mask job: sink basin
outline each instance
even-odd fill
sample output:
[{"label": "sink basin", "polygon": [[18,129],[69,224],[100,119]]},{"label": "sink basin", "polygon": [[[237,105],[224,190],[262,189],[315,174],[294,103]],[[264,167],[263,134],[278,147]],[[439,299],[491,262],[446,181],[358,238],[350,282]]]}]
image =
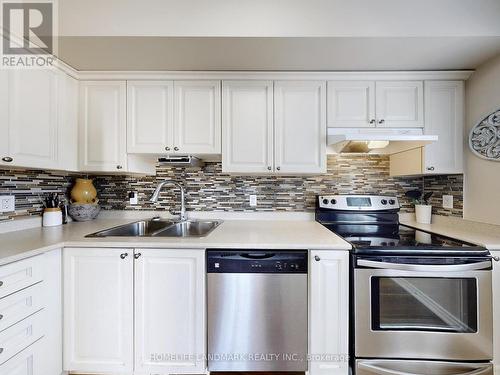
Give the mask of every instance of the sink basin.
[{"label": "sink basin", "polygon": [[168,220],[152,219],[150,220],[145,220],[123,225],[101,231],[87,235],[86,237],[202,237],[207,235],[220,225],[222,221],[187,221],[179,222]]},{"label": "sink basin", "polygon": [[171,226],[176,222],[168,220],[150,219],[152,220],[145,220],[123,225],[108,229],[102,231],[87,235],[86,237],[148,237],[152,236],[157,232],[161,231]]},{"label": "sink basin", "polygon": [[207,235],[211,232],[218,226],[222,223],[219,221],[184,221],[172,225],[164,230],[159,232],[155,234],[155,237],[202,237]]}]

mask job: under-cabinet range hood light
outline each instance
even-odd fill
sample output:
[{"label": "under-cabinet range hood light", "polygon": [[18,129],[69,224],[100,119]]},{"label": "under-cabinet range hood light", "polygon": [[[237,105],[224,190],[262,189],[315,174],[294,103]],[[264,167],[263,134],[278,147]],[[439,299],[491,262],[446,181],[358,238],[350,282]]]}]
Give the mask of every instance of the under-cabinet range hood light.
[{"label": "under-cabinet range hood light", "polygon": [[158,158],[158,163],[162,166],[170,166],[193,167],[197,167],[201,168],[206,164],[202,160],[196,157],[188,155],[180,156],[175,156],[167,156]]},{"label": "under-cabinet range hood light", "polygon": [[392,154],[422,147],[437,141],[439,136],[431,135],[424,135],[422,129],[362,129],[354,128],[350,129],[344,128],[328,128],[328,144],[335,153],[357,153],[380,154]]}]

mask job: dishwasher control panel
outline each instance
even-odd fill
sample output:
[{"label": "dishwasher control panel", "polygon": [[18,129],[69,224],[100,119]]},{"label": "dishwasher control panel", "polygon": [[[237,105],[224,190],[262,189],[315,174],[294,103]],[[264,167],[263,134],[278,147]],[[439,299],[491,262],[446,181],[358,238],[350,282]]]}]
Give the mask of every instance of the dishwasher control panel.
[{"label": "dishwasher control panel", "polygon": [[302,273],[306,274],[308,270],[308,254],[307,250],[248,250],[207,250],[207,273],[282,273],[286,274],[295,273]]}]

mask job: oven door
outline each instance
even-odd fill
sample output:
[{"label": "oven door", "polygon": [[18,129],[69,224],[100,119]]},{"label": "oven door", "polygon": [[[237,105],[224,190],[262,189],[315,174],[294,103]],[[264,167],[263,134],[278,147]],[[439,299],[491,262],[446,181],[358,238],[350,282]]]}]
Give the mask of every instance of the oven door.
[{"label": "oven door", "polygon": [[472,261],[466,264],[439,265],[396,263],[358,259],[355,271],[355,357],[360,358],[435,359],[456,360],[490,360],[492,356],[492,306],[491,261]]},{"label": "oven door", "polygon": [[493,366],[489,363],[461,363],[451,362],[429,361],[376,360],[356,360],[356,374],[359,375],[493,375]]}]

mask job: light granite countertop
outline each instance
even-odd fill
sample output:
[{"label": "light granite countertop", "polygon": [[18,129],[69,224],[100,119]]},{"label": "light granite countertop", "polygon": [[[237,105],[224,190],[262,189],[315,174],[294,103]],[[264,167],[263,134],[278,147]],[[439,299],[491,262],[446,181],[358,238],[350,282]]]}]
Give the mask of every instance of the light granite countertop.
[{"label": "light granite countertop", "polygon": [[475,222],[453,217],[433,216],[432,220],[432,224],[421,224],[416,222],[414,215],[400,215],[400,221],[401,223],[421,230],[438,234],[483,246],[490,250],[500,250],[500,226]]},{"label": "light granite countertop", "polygon": [[5,264],[62,247],[104,247],[127,248],[197,248],[201,249],[210,248],[309,249],[324,250],[339,250],[348,251],[352,248],[349,243],[314,221],[308,220],[226,220],[206,237],[176,238],[139,238],[135,237],[91,238],[84,238],[88,234],[119,225],[136,221],[131,219],[103,219],[82,223],[71,223],[57,227],[35,228],[0,234],[0,265]]}]

